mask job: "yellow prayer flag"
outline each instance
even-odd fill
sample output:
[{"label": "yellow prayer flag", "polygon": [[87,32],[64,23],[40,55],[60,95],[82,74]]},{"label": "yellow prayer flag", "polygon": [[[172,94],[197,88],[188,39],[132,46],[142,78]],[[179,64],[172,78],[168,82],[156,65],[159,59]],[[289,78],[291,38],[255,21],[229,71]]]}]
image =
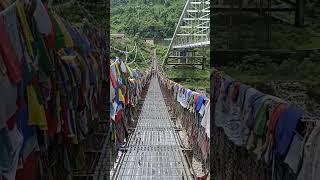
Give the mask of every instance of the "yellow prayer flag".
[{"label": "yellow prayer flag", "polygon": [[47,130],[47,122],[43,105],[40,104],[37,98],[37,96],[33,86],[32,85],[28,85],[27,88],[27,92],[28,110],[28,125],[33,125],[40,126],[38,127],[42,130]]}]

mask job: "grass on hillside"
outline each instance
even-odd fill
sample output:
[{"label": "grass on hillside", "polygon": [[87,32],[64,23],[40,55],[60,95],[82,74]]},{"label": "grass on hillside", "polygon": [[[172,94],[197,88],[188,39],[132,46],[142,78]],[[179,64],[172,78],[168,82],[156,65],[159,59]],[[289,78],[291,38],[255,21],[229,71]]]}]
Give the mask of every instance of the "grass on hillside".
[{"label": "grass on hillside", "polygon": [[205,92],[210,92],[210,72],[209,67],[208,67],[203,70],[199,69],[200,68],[188,67],[190,68],[185,67],[183,68],[179,67],[173,68],[171,67],[165,71],[166,76],[171,79],[188,88],[192,90],[196,90],[199,89],[207,91]]},{"label": "grass on hillside", "polygon": [[201,78],[206,79],[204,78],[209,78],[210,73],[209,68],[205,68],[204,70],[200,70],[202,69],[192,67],[188,68],[187,67],[183,68],[175,67],[177,68],[171,68],[169,69],[165,72],[168,77],[171,78],[187,78],[185,79],[192,78]]},{"label": "grass on hillside", "polygon": [[[205,92],[210,92],[210,79],[209,81],[210,73],[209,60],[208,58],[205,67],[205,69],[201,70],[200,68],[190,67],[178,67],[180,66],[174,67],[166,66],[165,73],[167,77],[192,90],[196,90],[199,89],[207,91]],[[163,61],[168,47],[163,46],[161,45],[157,45],[157,52],[158,64],[162,64]],[[208,53],[209,51],[205,52],[203,53]]]},{"label": "grass on hillside", "polygon": [[320,59],[319,53],[315,53],[300,61],[294,60],[289,59],[284,61],[280,64],[273,63],[265,58],[261,58],[259,62],[253,60],[239,64],[235,64],[230,66],[219,67],[219,69],[224,71],[231,76],[236,79],[244,83],[250,84],[264,82],[272,80],[292,80],[301,81],[310,86],[320,85]]}]

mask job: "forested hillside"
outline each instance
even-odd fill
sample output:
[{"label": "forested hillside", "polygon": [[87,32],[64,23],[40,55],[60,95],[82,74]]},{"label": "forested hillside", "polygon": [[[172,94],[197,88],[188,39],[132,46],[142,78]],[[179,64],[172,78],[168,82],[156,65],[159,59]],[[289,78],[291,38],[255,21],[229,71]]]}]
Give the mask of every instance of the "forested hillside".
[{"label": "forested hillside", "polygon": [[[170,38],[173,36],[175,28],[187,0],[111,0],[111,16],[110,20],[111,24],[111,33],[115,33],[120,32],[125,34],[126,38],[126,43],[121,43],[115,39],[111,39],[111,44],[123,50],[128,46],[128,52],[132,49],[135,43],[138,42],[139,46],[147,50],[153,48],[142,42],[142,38],[147,37],[155,38],[157,40],[161,40],[165,38]],[[189,68],[181,68],[169,67],[166,71],[166,75],[170,78],[191,89],[204,89],[209,91],[209,48],[201,51],[207,57],[206,62],[206,66],[204,70]],[[145,68],[150,59],[147,59],[152,56],[148,51],[142,50],[143,58],[139,52],[136,57],[134,52],[129,54],[129,62],[135,60],[137,66]],[[158,63],[161,64],[168,47],[160,44],[156,44]]]},{"label": "forested hillside", "polygon": [[151,37],[158,39],[160,39],[168,37],[172,37],[175,29],[175,26],[183,9],[184,3],[185,5],[185,0],[111,0],[111,19],[110,17],[111,25],[111,32],[121,32],[126,34],[130,36]]}]

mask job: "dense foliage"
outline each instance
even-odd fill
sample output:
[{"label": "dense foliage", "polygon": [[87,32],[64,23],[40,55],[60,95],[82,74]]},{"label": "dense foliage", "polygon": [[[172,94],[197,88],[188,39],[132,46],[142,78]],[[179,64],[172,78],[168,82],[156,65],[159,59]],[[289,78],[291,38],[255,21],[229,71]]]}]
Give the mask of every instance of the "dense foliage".
[{"label": "dense foliage", "polygon": [[175,29],[176,24],[183,9],[185,2],[184,0],[111,0],[111,19],[110,17],[111,25],[111,32],[121,32],[131,36],[150,37],[160,39],[168,37],[172,37]]},{"label": "dense foliage", "polygon": [[[122,32],[132,41],[130,46],[132,47],[133,43],[144,37],[151,37],[159,40],[172,37],[177,23],[187,0],[111,0],[111,33]],[[194,89],[204,89],[209,92],[209,49],[202,49],[198,51],[208,57],[206,60],[206,67],[204,71],[196,68],[189,68],[169,67],[166,71],[166,75],[170,78],[177,81],[188,88]],[[158,63],[161,64],[167,51],[167,46],[158,42],[155,48],[156,48]],[[136,62],[143,67],[144,63],[143,57],[137,56]],[[111,41],[112,44],[116,43],[117,44],[124,49],[126,45]],[[150,46],[145,49],[151,48]],[[145,54],[149,54],[146,51]]]}]

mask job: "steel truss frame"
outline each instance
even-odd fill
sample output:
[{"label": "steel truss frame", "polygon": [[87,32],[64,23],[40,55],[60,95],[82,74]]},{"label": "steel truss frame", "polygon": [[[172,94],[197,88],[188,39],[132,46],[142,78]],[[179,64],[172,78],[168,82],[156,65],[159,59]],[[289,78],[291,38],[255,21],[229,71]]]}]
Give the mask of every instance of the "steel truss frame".
[{"label": "steel truss frame", "polygon": [[[173,37],[171,41],[164,60],[162,65],[203,65],[202,61],[195,62],[193,59],[195,59],[192,53],[193,58],[189,59],[186,52],[191,50],[197,48],[205,47],[210,45],[210,0],[187,0],[175,30]],[[174,56],[173,60],[170,63],[167,59],[172,58],[170,55]],[[182,58],[176,58],[181,57]]]}]

